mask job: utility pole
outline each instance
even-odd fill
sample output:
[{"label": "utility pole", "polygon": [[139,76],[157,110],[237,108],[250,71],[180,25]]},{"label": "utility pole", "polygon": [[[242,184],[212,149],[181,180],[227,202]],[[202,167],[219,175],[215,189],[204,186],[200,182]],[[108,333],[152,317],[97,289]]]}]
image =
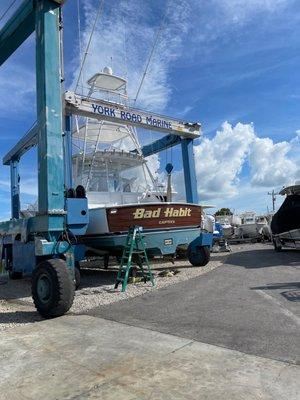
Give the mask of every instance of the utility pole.
[{"label": "utility pole", "polygon": [[272,196],[272,203],[273,213],[275,210],[275,205],[276,199],[276,195],[278,195],[278,193],[274,191],[274,190],[273,188],[272,192],[267,192],[269,193],[267,194]]}]

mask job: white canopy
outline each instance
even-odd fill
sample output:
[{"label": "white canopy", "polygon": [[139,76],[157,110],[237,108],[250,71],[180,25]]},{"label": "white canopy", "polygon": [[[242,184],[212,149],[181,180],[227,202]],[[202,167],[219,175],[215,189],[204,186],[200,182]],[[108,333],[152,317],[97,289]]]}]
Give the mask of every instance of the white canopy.
[{"label": "white canopy", "polygon": [[94,75],[87,81],[88,84],[93,87],[98,89],[105,90],[113,91],[117,91],[125,87],[126,83],[126,79],[107,73],[102,72]]}]

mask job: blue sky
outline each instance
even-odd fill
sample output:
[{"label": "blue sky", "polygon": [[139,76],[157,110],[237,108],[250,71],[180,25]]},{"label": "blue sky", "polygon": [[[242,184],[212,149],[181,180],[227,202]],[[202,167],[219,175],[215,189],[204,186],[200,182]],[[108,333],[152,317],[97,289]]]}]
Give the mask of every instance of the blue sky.
[{"label": "blue sky", "polygon": [[[128,78],[130,95],[134,97],[148,56],[157,31],[161,27],[160,36],[138,102],[139,107],[203,123],[203,137],[195,143],[195,153],[199,195],[201,202],[234,208],[238,211],[251,210],[262,212],[272,205],[266,192],[299,179],[300,138],[300,2],[291,0],[195,0],[185,1],[115,0],[105,1],[84,70],[84,80],[107,65],[112,65],[115,72]],[[1,158],[18,138],[22,136],[35,120],[34,37],[31,37],[0,70],[0,152]],[[64,7],[66,88],[72,88],[77,77],[79,64],[77,13],[77,0],[68,0]],[[36,198],[36,155],[33,149],[22,161],[21,177],[22,201],[27,204]],[[98,0],[79,0],[82,44],[84,48],[99,4]],[[0,219],[9,218],[9,168],[0,166]],[[175,170],[173,181],[179,196],[183,196],[180,148],[174,148],[172,154]],[[160,156],[160,169],[164,170],[165,160],[171,158],[170,152]],[[3,0],[0,6],[0,16],[12,1]],[[141,133],[141,141],[149,141],[149,137],[156,138],[155,134]]]}]

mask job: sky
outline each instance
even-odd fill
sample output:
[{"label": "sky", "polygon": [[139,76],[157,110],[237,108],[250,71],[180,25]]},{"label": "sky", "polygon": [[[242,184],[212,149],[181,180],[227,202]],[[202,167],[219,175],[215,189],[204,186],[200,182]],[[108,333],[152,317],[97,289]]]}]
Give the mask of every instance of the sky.
[{"label": "sky", "polygon": [[[100,71],[107,65],[112,67],[115,73],[128,79],[129,96],[134,99],[155,40],[156,44],[136,106],[192,122],[197,121],[202,124],[202,137],[196,140],[194,148],[198,191],[200,203],[230,208],[238,212],[253,210],[262,213],[271,208],[271,198],[267,193],[300,180],[300,2],[296,0],[114,0],[68,0],[64,6],[64,52],[66,89],[74,89],[79,70],[81,49],[85,49],[98,7],[100,7],[100,15],[86,60],[83,75],[84,83],[93,74]],[[34,35],[32,35],[0,69],[0,156],[3,157],[19,138],[24,135],[36,119],[35,84]],[[21,161],[22,206],[35,201],[37,193],[37,169],[36,150],[32,149]],[[163,178],[166,161],[174,163],[173,183],[179,200],[184,198],[181,151],[180,147],[175,147],[149,162],[150,167],[158,170]],[[10,217],[10,196],[9,167],[0,166],[0,220]],[[150,132],[140,132],[141,143],[147,143],[161,136]],[[1,0],[0,17],[7,8],[13,0]],[[16,1],[11,13],[22,1]],[[4,23],[9,13],[0,22],[0,28]],[[279,207],[282,198],[278,197],[276,202]]]}]

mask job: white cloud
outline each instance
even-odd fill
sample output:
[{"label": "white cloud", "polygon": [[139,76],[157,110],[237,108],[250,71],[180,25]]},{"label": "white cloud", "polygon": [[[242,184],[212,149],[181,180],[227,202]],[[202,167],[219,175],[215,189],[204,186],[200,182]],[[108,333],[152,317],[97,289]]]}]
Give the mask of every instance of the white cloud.
[{"label": "white cloud", "polygon": [[198,189],[200,198],[208,199],[228,197],[237,194],[238,186],[239,174],[245,161],[249,151],[249,147],[255,136],[253,125],[245,125],[238,123],[234,128],[226,121],[221,128],[212,139],[204,138],[200,144],[194,149],[198,184]]},{"label": "white cloud", "polygon": [[[199,198],[202,202],[208,200],[213,203],[220,204],[227,199],[235,199],[239,198],[247,203],[251,190],[253,195],[265,193],[270,189],[293,183],[300,177],[299,158],[300,145],[295,149],[295,137],[289,142],[274,143],[270,138],[259,138],[255,132],[253,125],[239,123],[233,126],[226,121],[212,139],[203,138],[200,144],[195,146],[194,151]],[[184,198],[183,172],[176,172],[173,177],[175,188],[178,193],[178,198]],[[247,168],[251,171],[246,171],[247,179],[241,174],[243,168]]]},{"label": "white cloud", "polygon": [[254,186],[262,186],[267,187],[285,185],[294,183],[298,170],[295,160],[289,159],[289,153],[291,149],[291,144],[287,142],[274,143],[272,139],[268,138],[256,138],[252,144],[251,143],[249,160],[251,171],[251,181]]},{"label": "white cloud", "polygon": [[[135,1],[129,2],[120,1],[117,7],[104,6],[104,14],[100,19],[94,34],[84,68],[84,81],[107,65],[112,66],[115,73],[128,78],[128,87],[129,97],[135,98],[151,49],[158,31],[161,27],[159,38],[152,57],[138,100],[137,105],[154,110],[161,110],[166,106],[171,94],[171,89],[168,81],[171,64],[179,58],[182,52],[183,41],[190,25],[188,18],[190,9],[186,3],[177,1],[165,10],[160,8],[155,11],[161,16],[157,26],[153,26],[149,18],[154,10],[150,3]],[[85,48],[89,37],[92,22],[95,17],[95,8],[90,0],[84,3],[85,20],[89,22],[83,33],[83,48]],[[74,75],[74,83],[77,79],[78,68]]]},{"label": "white cloud", "polygon": [[299,141],[300,139],[300,129],[296,130],[295,132],[297,136],[296,135],[296,140]]},{"label": "white cloud", "polygon": [[226,18],[227,18],[228,22],[240,23],[244,22],[255,14],[263,12],[266,13],[272,13],[276,12],[280,10],[291,2],[290,0],[213,0],[214,5],[220,8]]},{"label": "white cloud", "polygon": [[[37,178],[24,178],[26,179],[21,179],[20,184],[20,193],[26,195],[33,196],[37,196],[38,192],[37,183]],[[10,192],[11,185],[10,180],[0,180],[1,190],[3,191]]]}]

